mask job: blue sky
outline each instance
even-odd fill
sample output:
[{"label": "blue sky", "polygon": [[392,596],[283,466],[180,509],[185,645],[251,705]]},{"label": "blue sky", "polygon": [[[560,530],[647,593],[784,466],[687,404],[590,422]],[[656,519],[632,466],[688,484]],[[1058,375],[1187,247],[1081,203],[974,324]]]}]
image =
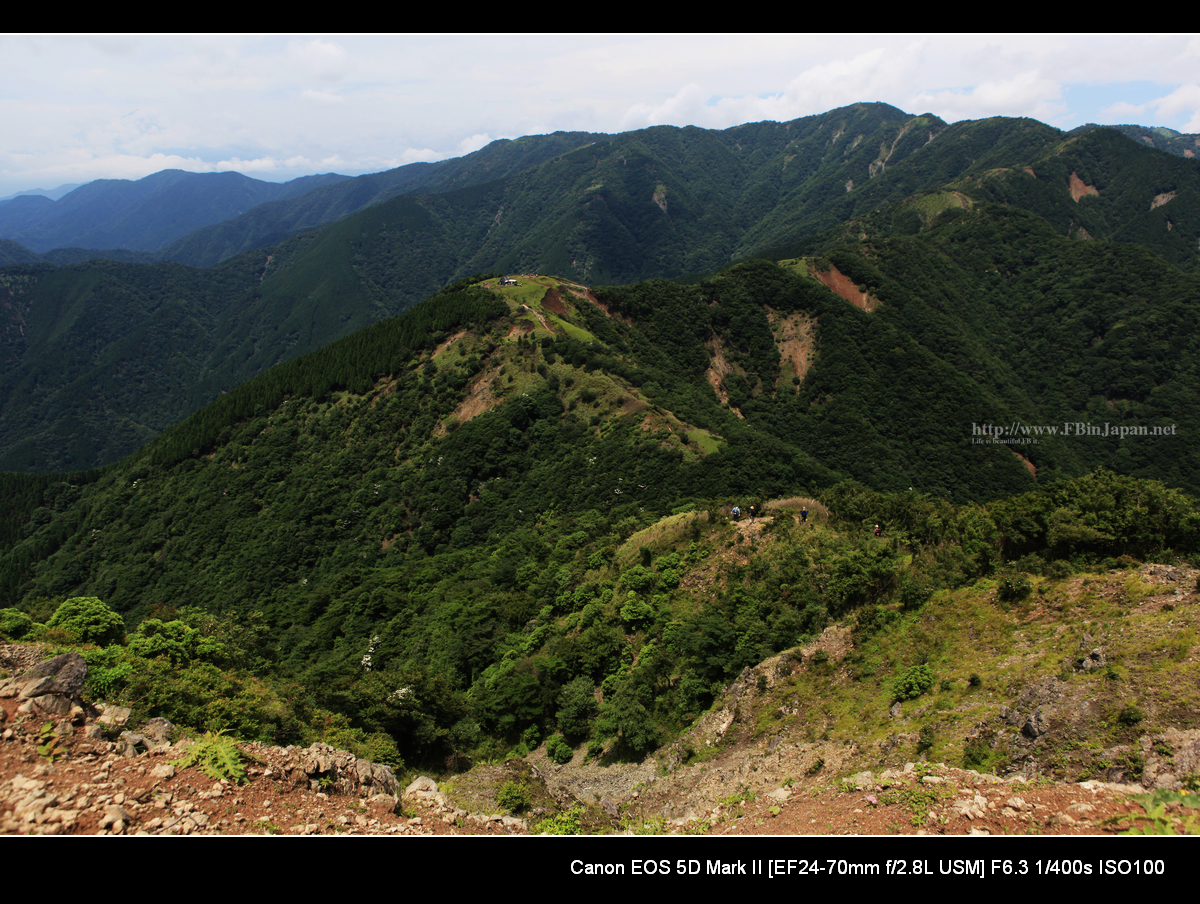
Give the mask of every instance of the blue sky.
[{"label": "blue sky", "polygon": [[560,130],[615,132],[657,124],[724,128],[748,121],[792,119],[860,101],[883,101],[912,113],[933,112],[950,122],[998,115],[1029,116],[1066,130],[1087,122],[1141,124],[1200,134],[1200,36],[1188,34],[1118,35],[861,34],[681,35],[425,35],[6,35],[0,42],[0,195],[103,178],[136,179],[169,167],[199,172],[233,170],[274,182],[323,171],[358,174],[461,155],[494,140]]}]

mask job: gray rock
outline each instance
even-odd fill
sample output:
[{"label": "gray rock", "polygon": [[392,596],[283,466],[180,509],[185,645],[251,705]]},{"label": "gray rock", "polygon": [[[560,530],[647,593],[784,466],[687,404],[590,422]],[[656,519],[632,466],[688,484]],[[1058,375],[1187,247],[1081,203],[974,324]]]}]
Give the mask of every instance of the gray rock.
[{"label": "gray rock", "polygon": [[62,716],[71,712],[72,707],[83,703],[79,697],[87,672],[87,664],[77,652],[63,654],[35,665],[20,675],[4,682],[0,687],[0,697],[18,697],[25,701],[20,708],[22,712]]},{"label": "gray rock", "polygon": [[156,745],[164,746],[170,744],[170,735],[175,731],[175,726],[163,717],[156,717],[146,721],[142,727],[141,732],[145,737],[155,742]]},{"label": "gray rock", "polygon": [[426,792],[435,792],[438,790],[437,783],[432,779],[426,776],[419,776],[404,790],[404,796],[407,797],[411,794],[419,791]]},{"label": "gray rock", "polygon": [[1038,708],[1031,712],[1021,729],[1023,735],[1032,740],[1037,738],[1046,733],[1048,729],[1048,723],[1041,707]]},{"label": "gray rock", "polygon": [[123,728],[128,721],[131,714],[131,708],[112,705],[105,705],[97,722],[101,725],[108,728]]},{"label": "gray rock", "polygon": [[1107,667],[1107,660],[1105,652],[1102,647],[1098,647],[1091,650],[1089,654],[1082,658],[1076,665],[1076,671],[1087,673],[1093,672],[1101,669]]}]

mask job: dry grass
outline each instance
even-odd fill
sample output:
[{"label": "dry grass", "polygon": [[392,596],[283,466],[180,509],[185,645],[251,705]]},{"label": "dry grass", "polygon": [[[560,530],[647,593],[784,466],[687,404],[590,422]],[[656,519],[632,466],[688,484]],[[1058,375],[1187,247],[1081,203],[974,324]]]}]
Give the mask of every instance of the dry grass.
[{"label": "dry grass", "polygon": [[764,506],[764,511],[781,510],[798,512],[804,508],[808,509],[810,517],[815,520],[827,521],[830,514],[828,508],[815,499],[810,497],[797,496],[784,499],[768,501]]},{"label": "dry grass", "polygon": [[664,518],[649,527],[635,533],[619,548],[614,558],[616,565],[621,568],[626,568],[635,563],[643,547],[670,547],[682,539],[693,521],[705,518],[706,512],[686,512]]}]

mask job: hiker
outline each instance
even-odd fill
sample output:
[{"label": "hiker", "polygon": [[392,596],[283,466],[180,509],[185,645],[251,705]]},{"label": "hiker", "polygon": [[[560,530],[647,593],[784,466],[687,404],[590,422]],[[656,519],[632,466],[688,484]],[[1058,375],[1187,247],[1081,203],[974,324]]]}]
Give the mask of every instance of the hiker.
[{"label": "hiker", "polygon": [[875,524],[874,529],[874,536],[878,537],[881,536],[882,530],[879,524]]},{"label": "hiker", "polygon": [[802,523],[806,523],[808,515],[808,511],[806,507],[803,507],[800,514]]},{"label": "hiker", "polygon": [[741,512],[739,506],[735,505],[732,511],[733,521],[739,521]]},{"label": "hiker", "polygon": [[754,522],[756,514],[755,505],[751,504],[748,511],[750,521]]}]

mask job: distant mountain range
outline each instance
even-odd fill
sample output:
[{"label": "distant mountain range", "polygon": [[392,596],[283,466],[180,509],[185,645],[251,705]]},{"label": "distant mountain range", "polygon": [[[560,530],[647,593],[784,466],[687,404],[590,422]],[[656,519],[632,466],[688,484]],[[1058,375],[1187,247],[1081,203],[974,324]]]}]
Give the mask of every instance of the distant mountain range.
[{"label": "distant mountain range", "polygon": [[5,201],[20,197],[34,195],[47,197],[52,200],[57,200],[76,188],[80,187],[81,183],[76,183],[72,184],[64,184],[52,189],[34,189],[17,192],[0,199],[0,201]]},{"label": "distant mountain range", "polygon": [[[1038,249],[1053,237],[1138,244],[1146,249],[1147,286],[1189,279],[1200,263],[1200,173],[1194,161],[1166,155],[1106,128],[1069,135],[1033,120],[1000,118],[949,125],[930,115],[914,116],[884,104],[860,104],[787,123],[763,122],[720,131],[659,126],[615,136],[565,133],[498,142],[464,158],[332,182],[190,233],[155,253],[215,265],[203,270],[164,261],[150,266],[129,259],[149,252],[125,251],[123,260],[92,260],[86,251],[54,251],[39,258],[9,242],[0,247],[0,351],[0,469],[35,471],[85,468],[115,460],[255,374],[404,310],[456,279],[486,271],[550,273],[591,285],[716,272],[731,261],[757,256],[779,259],[853,253],[861,273],[842,273],[860,287],[896,278],[876,263],[887,249],[914,242],[911,260],[933,253],[927,235],[959,217],[994,219],[998,209],[1022,212],[1021,267],[1009,262],[996,271],[1017,273],[1062,252]],[[992,272],[931,264],[929,272],[901,280],[905,292],[968,298]],[[197,197],[212,178],[176,173],[120,185]],[[986,335],[989,328],[970,320],[938,328],[957,335]],[[106,181],[79,188],[76,206],[116,188]],[[953,357],[961,369],[983,366],[964,349],[981,347],[974,337]]]},{"label": "distant mountain range", "polygon": [[234,172],[199,174],[167,169],[136,181],[122,180],[99,180],[84,184],[55,200],[43,195],[27,194],[0,203],[0,236],[42,253],[58,248],[117,249],[156,251],[196,230],[229,219],[269,201],[294,198],[320,186],[343,181],[350,177],[332,174],[304,177],[280,184],[253,179]]}]

